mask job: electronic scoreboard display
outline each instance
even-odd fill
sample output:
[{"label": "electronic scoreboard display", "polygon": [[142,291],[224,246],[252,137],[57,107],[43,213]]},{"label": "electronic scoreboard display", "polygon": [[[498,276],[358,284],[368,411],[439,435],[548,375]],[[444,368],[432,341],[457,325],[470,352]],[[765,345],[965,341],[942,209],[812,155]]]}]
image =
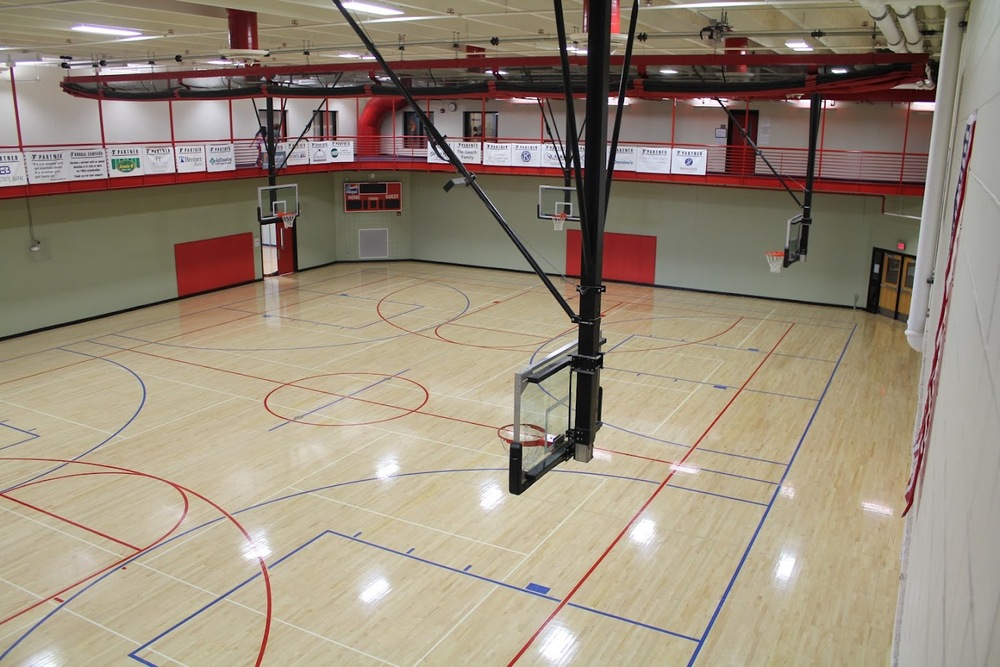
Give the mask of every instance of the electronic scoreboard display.
[{"label": "electronic scoreboard display", "polygon": [[401,182],[344,182],[344,211],[348,213],[361,212],[402,211]]}]

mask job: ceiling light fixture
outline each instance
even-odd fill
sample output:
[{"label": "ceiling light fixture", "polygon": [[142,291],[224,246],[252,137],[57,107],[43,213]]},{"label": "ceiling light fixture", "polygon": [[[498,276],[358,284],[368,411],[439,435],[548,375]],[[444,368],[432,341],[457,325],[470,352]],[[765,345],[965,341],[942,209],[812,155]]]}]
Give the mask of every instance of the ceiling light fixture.
[{"label": "ceiling light fixture", "polygon": [[795,51],[800,52],[809,52],[813,50],[813,49],[808,43],[803,40],[799,39],[800,40],[790,40],[785,42],[785,46]]},{"label": "ceiling light fixture", "polygon": [[90,25],[88,24],[82,24],[71,27],[71,30],[80,32],[103,35],[107,35],[123,37],[135,37],[142,36],[142,31],[126,28]]},{"label": "ceiling light fixture", "polygon": [[678,70],[670,68],[663,68],[659,69],[659,74],[669,75],[678,74]]},{"label": "ceiling light fixture", "polygon": [[848,69],[845,67],[834,67],[830,69],[830,73],[835,74],[844,74],[848,73]]},{"label": "ceiling light fixture", "polygon": [[342,4],[344,8],[358,12],[382,16],[399,16],[405,12],[387,6],[351,0]]}]

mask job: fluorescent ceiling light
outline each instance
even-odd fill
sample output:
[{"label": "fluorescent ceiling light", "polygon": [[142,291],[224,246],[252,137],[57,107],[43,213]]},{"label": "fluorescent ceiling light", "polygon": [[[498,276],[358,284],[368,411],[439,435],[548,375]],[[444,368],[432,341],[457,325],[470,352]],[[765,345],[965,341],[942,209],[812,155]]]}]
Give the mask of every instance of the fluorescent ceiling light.
[{"label": "fluorescent ceiling light", "polygon": [[677,74],[678,70],[673,69],[669,68],[661,68],[659,71],[660,74],[670,75]]},{"label": "fluorescent ceiling light", "polygon": [[343,3],[344,8],[358,12],[372,14],[382,16],[396,16],[401,15],[405,12],[386,6],[352,0]]},{"label": "fluorescent ceiling light", "polygon": [[234,61],[226,60],[217,59],[213,60],[204,61],[205,64],[214,65],[232,65]]},{"label": "fluorescent ceiling light", "polygon": [[813,50],[811,46],[803,40],[790,40],[785,42],[785,46],[795,51],[804,52],[812,51]]},{"label": "fluorescent ceiling light", "polygon": [[933,112],[935,109],[935,102],[926,102],[916,101],[910,103],[910,107],[911,111],[929,111]]},{"label": "fluorescent ceiling light", "polygon": [[97,26],[85,24],[72,26],[71,30],[81,32],[104,35],[108,35],[124,37],[134,37],[143,35],[140,31],[132,29],[115,27]]},{"label": "fluorescent ceiling light", "polygon": [[833,74],[844,74],[848,73],[848,69],[845,67],[834,67],[829,70]]},{"label": "fluorescent ceiling light", "polygon": [[346,53],[339,53],[336,57],[348,59],[360,59],[363,57],[359,54],[351,52]]}]

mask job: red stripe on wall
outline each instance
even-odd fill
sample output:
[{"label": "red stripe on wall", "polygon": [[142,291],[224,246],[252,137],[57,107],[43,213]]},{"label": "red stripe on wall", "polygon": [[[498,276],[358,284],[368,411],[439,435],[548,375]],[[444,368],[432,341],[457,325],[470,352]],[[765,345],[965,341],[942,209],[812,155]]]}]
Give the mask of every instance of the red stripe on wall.
[{"label": "red stripe on wall", "polygon": [[[654,236],[613,233],[604,233],[603,275],[604,279],[643,284],[655,284],[656,244],[658,239]],[[566,274],[572,276],[580,276],[582,236],[579,230],[571,229],[567,231],[566,250]]]},{"label": "red stripe on wall", "polygon": [[175,261],[178,296],[185,296],[255,280],[255,271],[253,233],[248,233],[233,235],[185,243],[175,244]]}]

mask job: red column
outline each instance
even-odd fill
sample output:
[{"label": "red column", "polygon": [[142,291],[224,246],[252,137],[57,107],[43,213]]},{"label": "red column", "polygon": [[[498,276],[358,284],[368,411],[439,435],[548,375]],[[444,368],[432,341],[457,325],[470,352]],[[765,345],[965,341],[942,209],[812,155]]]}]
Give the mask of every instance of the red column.
[{"label": "red column", "polygon": [[[610,0],[611,4],[611,21],[610,32],[613,34],[619,34],[621,31],[620,8],[620,0]],[[583,11],[582,32],[587,33],[589,25],[589,0],[584,0],[583,5]],[[599,0],[603,2],[607,0]]]},{"label": "red column", "polygon": [[[743,37],[733,37],[727,36],[724,40],[724,47],[727,55],[733,55],[737,57],[747,55],[748,39]],[[747,65],[743,63],[735,65],[727,66],[726,71],[744,74],[747,74]]]},{"label": "red column", "polygon": [[257,13],[235,9],[227,9],[229,41],[229,48],[233,49],[252,50],[258,49],[258,36]]}]

